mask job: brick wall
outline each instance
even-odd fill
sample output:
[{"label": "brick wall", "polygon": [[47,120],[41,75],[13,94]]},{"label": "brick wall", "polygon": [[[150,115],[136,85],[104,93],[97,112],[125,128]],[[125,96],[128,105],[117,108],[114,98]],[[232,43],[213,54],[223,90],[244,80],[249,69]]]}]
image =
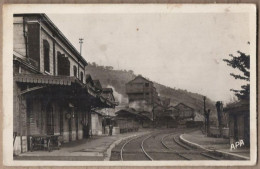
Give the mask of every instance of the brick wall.
[{"label": "brick wall", "polygon": [[23,18],[21,17],[14,17],[13,32],[13,50],[22,55],[22,56],[26,56],[26,52],[25,41],[23,30]]},{"label": "brick wall", "polygon": [[20,124],[19,117],[19,102],[18,93],[20,93],[20,88],[18,88],[17,83],[14,82],[13,85],[13,132],[15,132],[20,135],[19,124]]}]

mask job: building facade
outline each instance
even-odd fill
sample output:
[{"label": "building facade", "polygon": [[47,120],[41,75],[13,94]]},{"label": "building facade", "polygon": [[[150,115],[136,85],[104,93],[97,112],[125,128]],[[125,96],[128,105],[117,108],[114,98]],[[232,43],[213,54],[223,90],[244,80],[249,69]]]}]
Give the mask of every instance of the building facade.
[{"label": "building facade", "polygon": [[[106,127],[107,129],[110,123],[106,123],[106,121],[111,119],[112,117],[110,112],[113,111],[114,111],[114,107],[112,108],[107,107],[105,108],[101,107],[100,109],[98,106],[96,110],[91,112],[91,123],[92,135],[99,135],[108,134],[108,132],[106,132]],[[101,82],[100,84],[99,80],[93,80],[94,84],[100,88],[101,89],[102,89],[102,99],[103,97],[106,101],[111,103],[111,105],[118,105],[118,104],[115,100],[113,93],[113,89],[111,88],[102,88]]]},{"label": "building facade", "polygon": [[77,140],[89,136],[91,129],[91,110],[97,107],[101,108],[114,107],[114,102],[102,96],[102,89],[95,85],[91,77],[86,71],[87,62],[78,52],[68,40],[45,14],[15,14],[13,18],[14,20],[13,25],[14,29],[13,36],[13,76],[14,84],[13,88],[14,92],[13,99],[13,112],[14,154],[24,153],[32,148],[34,137],[57,136],[61,143]]},{"label": "building facade", "polygon": [[241,100],[243,101],[236,102],[231,104],[224,108],[224,110],[229,116],[229,134],[230,144],[233,144],[238,141],[243,140],[243,141],[245,144],[245,146],[250,146],[250,106],[249,101],[245,100]]},{"label": "building facade", "polygon": [[150,81],[139,75],[137,77],[126,84],[126,92],[128,96],[129,103],[129,107],[134,109],[140,112],[145,112],[143,113],[149,116],[149,118],[153,119],[153,109],[155,108],[156,104],[158,104],[160,100],[157,92],[155,87],[154,86],[153,82]]},{"label": "building facade", "polygon": [[176,108],[178,111],[178,115],[175,117],[179,120],[185,121],[194,120],[195,116],[195,110],[187,105],[183,103],[180,103],[175,106],[173,107]]}]

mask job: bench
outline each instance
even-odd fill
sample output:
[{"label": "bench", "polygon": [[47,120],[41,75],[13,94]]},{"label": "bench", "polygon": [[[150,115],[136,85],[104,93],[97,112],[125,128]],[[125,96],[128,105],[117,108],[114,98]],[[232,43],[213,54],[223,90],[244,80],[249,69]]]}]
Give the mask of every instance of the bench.
[{"label": "bench", "polygon": [[49,152],[53,150],[54,149],[60,149],[60,144],[61,146],[60,139],[60,135],[30,135],[29,138],[29,146],[30,151],[39,150],[48,150]]}]

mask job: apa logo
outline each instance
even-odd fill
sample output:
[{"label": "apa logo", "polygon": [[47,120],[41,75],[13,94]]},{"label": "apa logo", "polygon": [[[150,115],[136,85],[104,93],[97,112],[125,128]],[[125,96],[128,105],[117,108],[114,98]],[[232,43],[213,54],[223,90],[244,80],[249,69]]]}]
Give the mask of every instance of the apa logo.
[{"label": "apa logo", "polygon": [[238,140],[240,141],[235,142],[235,144],[231,144],[231,149],[230,147],[231,150],[236,149],[239,147],[242,147],[244,145],[244,141],[242,140]]}]

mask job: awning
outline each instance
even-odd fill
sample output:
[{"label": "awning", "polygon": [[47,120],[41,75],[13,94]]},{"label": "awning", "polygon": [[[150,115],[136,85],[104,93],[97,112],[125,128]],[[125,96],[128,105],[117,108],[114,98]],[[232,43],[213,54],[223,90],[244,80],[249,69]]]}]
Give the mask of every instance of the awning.
[{"label": "awning", "polygon": [[[54,76],[50,75],[34,74],[18,74],[14,75],[14,81],[20,83],[37,84],[41,86],[41,87],[37,89],[43,88],[43,86],[47,87],[48,86],[71,86],[75,84],[92,96],[98,99],[96,100],[99,101],[102,107],[106,108],[110,108],[115,106],[117,104],[108,100],[100,95],[100,91],[96,91],[94,87],[89,84],[85,84],[83,83],[77,78],[73,76],[72,77],[68,76]],[[34,89],[36,89],[35,86]]]},{"label": "awning", "polygon": [[79,81],[76,77],[62,76],[52,76],[48,75],[34,74],[18,74],[14,76],[14,80],[17,82],[26,83],[43,84],[60,85],[65,85],[69,86],[73,83],[77,83],[81,85],[83,85],[83,83]]}]

